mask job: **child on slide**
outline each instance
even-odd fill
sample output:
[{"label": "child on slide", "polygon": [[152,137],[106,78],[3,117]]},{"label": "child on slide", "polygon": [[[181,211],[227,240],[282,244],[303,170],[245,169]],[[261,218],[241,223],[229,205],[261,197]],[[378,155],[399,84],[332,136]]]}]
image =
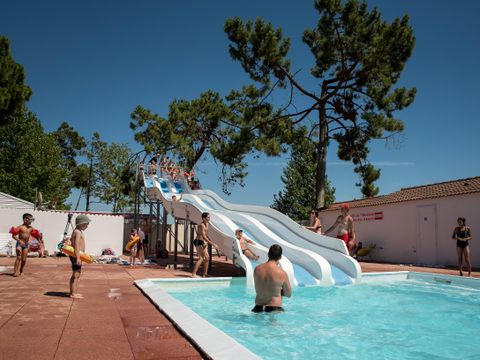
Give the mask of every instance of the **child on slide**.
[{"label": "child on slide", "polygon": [[255,261],[259,259],[259,256],[258,256],[251,251],[247,246],[247,244],[249,244],[256,245],[254,244],[256,243],[244,236],[243,231],[244,230],[238,229],[235,232],[235,237],[239,240],[242,253],[250,259]]}]

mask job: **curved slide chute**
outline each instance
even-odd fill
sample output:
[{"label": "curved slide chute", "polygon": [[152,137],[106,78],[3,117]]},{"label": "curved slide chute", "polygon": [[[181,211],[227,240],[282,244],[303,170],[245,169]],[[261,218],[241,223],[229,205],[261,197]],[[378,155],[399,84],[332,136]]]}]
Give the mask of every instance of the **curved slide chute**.
[{"label": "curved slide chute", "polygon": [[[225,201],[213,192],[208,190],[190,190],[185,180],[175,181],[155,177],[145,179],[146,195],[151,199],[161,200],[167,212],[177,218],[190,220],[196,223],[201,223],[201,212],[209,212],[211,216],[211,225],[209,229],[209,236],[219,247],[222,253],[233,260],[235,264],[245,269],[248,286],[253,286],[253,270],[256,263],[248,259],[240,250],[240,244],[234,236],[234,231],[239,228],[243,230],[245,235],[257,244],[248,246],[253,252],[260,256],[259,263],[266,261],[269,247],[273,244],[282,245],[283,255],[281,265],[288,275],[293,286],[313,285],[351,284],[359,281],[361,277],[360,264],[350,257],[343,241],[316,234],[301,227],[291,219],[277,211],[266,207],[233,204]],[[172,202],[172,195],[178,196],[182,193],[182,202]]]}]

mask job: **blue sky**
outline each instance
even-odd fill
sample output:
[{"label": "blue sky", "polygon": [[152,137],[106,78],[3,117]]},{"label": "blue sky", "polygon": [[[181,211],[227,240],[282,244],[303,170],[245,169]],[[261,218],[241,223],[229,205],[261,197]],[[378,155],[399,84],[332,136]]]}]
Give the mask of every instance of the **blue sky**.
[{"label": "blue sky", "polygon": [[[129,144],[135,150],[140,149],[133,139],[133,133],[129,128],[130,114],[137,104],[147,107],[163,116],[167,114],[168,104],[176,98],[194,99],[209,88],[224,95],[249,81],[239,64],[234,62],[228,54],[228,42],[222,28],[226,18],[234,16],[252,20],[259,16],[282,28],[285,36],[292,38],[290,57],[293,69],[301,69],[306,79],[313,63],[308,48],[300,41],[303,29],[314,27],[318,18],[311,1],[265,0],[223,1],[219,0],[155,1],[31,1],[17,0],[2,3],[0,15],[0,33],[10,39],[14,58],[25,67],[28,83],[34,92],[28,107],[36,113],[47,131],[54,131],[62,121],[67,121],[87,139],[97,130],[103,140]],[[371,146],[370,161],[382,169],[382,175],[377,184],[381,195],[407,187],[480,175],[478,138],[480,131],[479,103],[480,25],[478,18],[480,2],[472,0],[447,1],[443,0],[379,0],[369,1],[369,5],[378,7],[387,21],[408,13],[417,39],[414,52],[405,69],[400,84],[409,87],[417,87],[418,94],[414,104],[397,115],[405,121],[405,131],[395,144],[378,141]],[[249,160],[249,174],[244,188],[235,188],[228,201],[264,205],[271,205],[274,194],[283,189],[280,177],[287,158],[261,158]],[[336,190],[337,201],[343,201],[361,197],[352,165],[338,160],[333,146],[328,155],[328,176]],[[204,187],[220,192],[217,167],[208,161],[199,165],[199,176]],[[96,204],[98,211],[110,208]]]}]

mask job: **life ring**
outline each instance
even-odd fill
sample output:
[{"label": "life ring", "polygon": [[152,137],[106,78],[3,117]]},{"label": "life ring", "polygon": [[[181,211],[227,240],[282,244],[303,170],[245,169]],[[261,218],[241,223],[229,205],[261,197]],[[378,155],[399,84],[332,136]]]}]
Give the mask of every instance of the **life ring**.
[{"label": "life ring", "polygon": [[126,244],[125,249],[126,251],[130,252],[133,247],[139,242],[140,238],[139,236],[133,236],[130,241]]},{"label": "life ring", "polygon": [[[62,246],[61,252],[67,255],[72,257],[76,257],[75,254],[75,249],[71,246],[66,245],[68,246]],[[80,252],[80,258],[82,261],[87,263],[90,264],[94,262],[93,258],[89,255],[84,253],[85,252]]]},{"label": "life ring", "polygon": [[29,242],[29,246],[28,248],[30,252],[35,252],[39,251],[40,247],[40,244],[38,240],[36,239]]}]

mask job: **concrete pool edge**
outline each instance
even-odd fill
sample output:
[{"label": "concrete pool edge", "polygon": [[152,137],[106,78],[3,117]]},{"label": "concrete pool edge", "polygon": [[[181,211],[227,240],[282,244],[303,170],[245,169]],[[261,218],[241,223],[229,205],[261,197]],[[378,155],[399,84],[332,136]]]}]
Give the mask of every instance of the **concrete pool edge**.
[{"label": "concrete pool edge", "polygon": [[224,282],[231,281],[231,278],[208,278],[206,279],[149,279],[137,280],[134,283],[183,334],[188,339],[203,353],[211,359],[224,359],[228,360],[235,359],[247,360],[260,359],[257,355],[252,352],[228,335],[214,326],[182,303],[174,298],[165,290],[159,287],[155,287],[155,282],[174,283],[195,283],[199,284]]}]

